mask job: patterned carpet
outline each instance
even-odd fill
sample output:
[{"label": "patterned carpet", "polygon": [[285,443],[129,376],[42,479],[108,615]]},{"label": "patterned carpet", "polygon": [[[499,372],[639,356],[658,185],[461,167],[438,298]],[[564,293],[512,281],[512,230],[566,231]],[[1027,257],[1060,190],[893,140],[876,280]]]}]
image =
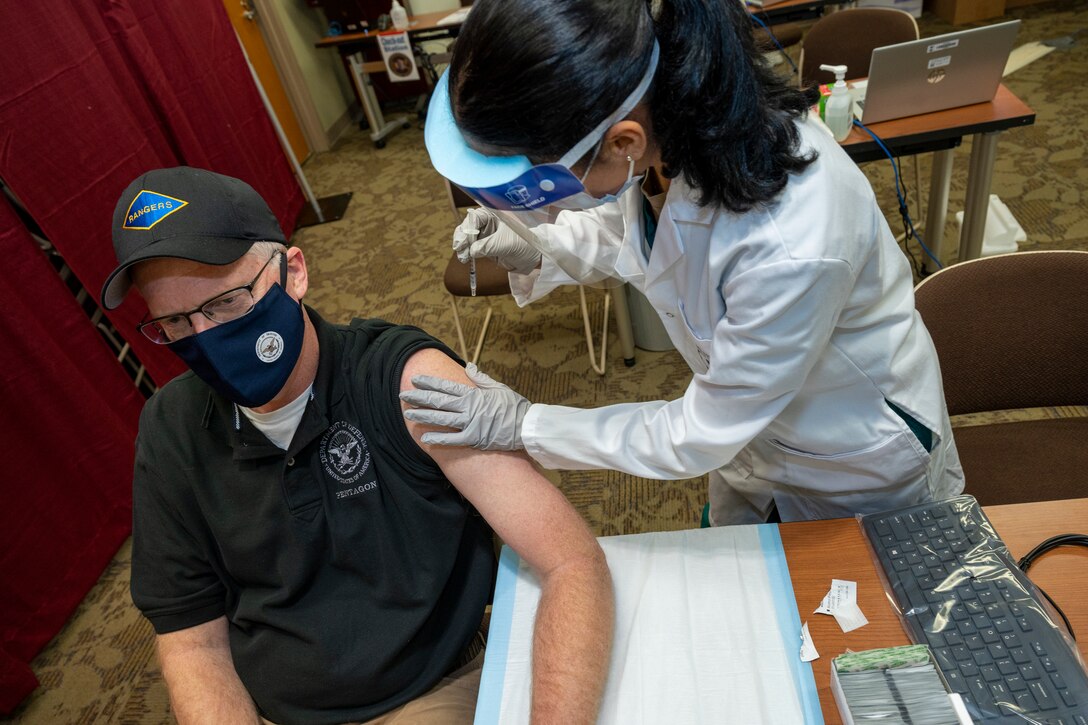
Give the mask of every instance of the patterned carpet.
[{"label": "patterned carpet", "polygon": [[[307,254],[312,286],[307,300],[330,320],[345,322],[355,316],[374,316],[422,327],[455,346],[456,337],[441,277],[449,255],[449,237],[453,224],[440,180],[427,163],[420,130],[414,127],[391,138],[385,150],[375,150],[364,133],[355,130],[332,151],[311,159],[304,169],[318,196],[352,191],[354,196],[343,220],[300,230],[293,240]],[[128,593],[129,546],[125,544],[67,626],[33,663],[42,686],[7,722],[149,724],[171,722],[165,690],[154,659],[150,626],[133,610]],[[1088,132],[1088,96],[1080,92],[1088,62],[1088,33],[1068,50],[1058,50],[1005,78],[1006,85],[1037,112],[1037,124],[1002,135],[992,186],[1028,234],[1022,249],[1088,249],[1088,172],[1083,145]],[[505,299],[494,300],[495,316],[480,363],[483,369],[536,401],[591,406],[623,401],[677,397],[684,389],[690,375],[677,353],[637,351],[637,365],[624,368],[614,334],[609,343],[605,377],[590,371],[576,291],[561,291],[524,310]],[[576,472],[551,476],[600,535],[696,527],[705,497],[703,479],[655,483],[611,472]],[[1017,44],[1067,35],[1088,26],[1088,0],[1072,0],[1024,8],[1009,14],[1024,19]],[[884,209],[897,209],[887,161],[864,165]],[[956,150],[950,209],[961,210],[970,143]],[[924,36],[945,32],[952,27],[927,13],[920,23]],[[589,291],[595,329],[599,329],[602,292]],[[947,242],[943,262],[954,262],[956,243]],[[904,173],[913,192],[913,162],[904,161]],[[929,173],[928,158],[919,159],[924,187]],[[1018,418],[1061,413],[1040,411],[1015,414]],[[464,305],[481,309],[486,302],[477,299]],[[893,229],[901,228],[897,219],[888,215]],[[956,234],[950,215],[948,235]]]}]

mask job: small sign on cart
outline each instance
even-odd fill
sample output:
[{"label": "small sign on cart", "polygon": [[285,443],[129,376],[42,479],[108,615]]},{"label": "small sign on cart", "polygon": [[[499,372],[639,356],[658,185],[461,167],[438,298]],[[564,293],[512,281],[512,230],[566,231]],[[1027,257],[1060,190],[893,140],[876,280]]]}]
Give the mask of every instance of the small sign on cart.
[{"label": "small sign on cart", "polygon": [[412,81],[421,79],[419,73],[409,39],[406,31],[400,32],[384,33],[378,34],[379,46],[388,74],[389,80],[395,82]]}]

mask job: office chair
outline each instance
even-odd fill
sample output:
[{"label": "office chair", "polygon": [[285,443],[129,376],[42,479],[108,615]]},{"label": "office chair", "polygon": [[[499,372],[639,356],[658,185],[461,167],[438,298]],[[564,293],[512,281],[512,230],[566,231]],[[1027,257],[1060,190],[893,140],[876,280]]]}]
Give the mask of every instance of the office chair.
[{"label": "office chair", "polygon": [[[476,297],[486,298],[487,305],[471,358],[469,355],[457,299],[471,297],[469,266],[459,261],[455,252],[451,254],[443,278],[443,282],[450,296],[449,300],[461,354],[464,359],[474,363],[478,360],[493,314],[490,297],[511,295],[507,270],[488,258],[476,259],[477,289]],[[584,286],[578,285],[579,300],[591,368],[600,375],[605,375],[609,312],[611,304],[611,294],[605,290],[599,357],[593,337],[591,320]],[[461,189],[444,179],[449,203],[456,225],[463,220],[463,210],[476,206],[476,202]]]},{"label": "office chair", "polygon": [[788,53],[788,49],[800,43],[804,34],[804,23],[786,23],[767,27],[758,23],[753,29],[754,35],[758,49],[765,54]]},{"label": "office chair", "polygon": [[[916,305],[933,339],[940,361],[948,410],[952,416],[1036,408],[1088,405],[1088,251],[1046,251],[1016,253],[983,258],[949,266],[923,280],[916,289]],[[1088,495],[1088,416],[1084,411],[1065,411],[1080,416],[955,426],[954,435],[966,478],[966,491],[986,505],[1081,497]],[[985,418],[1023,418],[1011,412]]]},{"label": "office chair", "polygon": [[[830,13],[820,18],[809,30],[801,44],[798,79],[800,87],[805,88],[835,81],[834,74],[820,70],[820,65],[847,65],[847,79],[868,77],[872,53],[875,48],[919,39],[919,30],[914,17],[900,9],[874,7],[870,8],[851,8]],[[914,181],[915,219],[923,219],[921,172],[917,153],[913,157]]]},{"label": "office chair", "polygon": [[848,66],[847,79],[860,78],[868,75],[872,52],[875,48],[918,39],[919,33],[915,19],[906,11],[890,8],[850,8],[825,15],[812,26],[802,41],[799,68],[799,80],[801,88],[835,81],[834,75],[820,69],[820,64],[843,65]]}]

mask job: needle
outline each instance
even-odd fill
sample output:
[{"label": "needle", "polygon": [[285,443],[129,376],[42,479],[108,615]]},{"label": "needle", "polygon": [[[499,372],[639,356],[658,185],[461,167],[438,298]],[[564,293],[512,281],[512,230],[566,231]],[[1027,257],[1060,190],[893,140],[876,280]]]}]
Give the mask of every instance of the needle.
[{"label": "needle", "polygon": [[474,298],[477,294],[477,286],[476,267],[475,258],[470,257],[469,262],[469,277],[470,295]]}]

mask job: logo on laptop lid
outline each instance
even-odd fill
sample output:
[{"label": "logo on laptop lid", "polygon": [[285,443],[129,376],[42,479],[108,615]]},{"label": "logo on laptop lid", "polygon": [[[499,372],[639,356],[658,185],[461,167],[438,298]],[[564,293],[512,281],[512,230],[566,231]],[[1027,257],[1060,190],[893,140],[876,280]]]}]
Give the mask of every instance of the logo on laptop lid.
[{"label": "logo on laptop lid", "polygon": [[122,228],[133,230],[148,230],[171,214],[188,205],[188,202],[163,194],[142,189],[136,196],[128,208]]}]

